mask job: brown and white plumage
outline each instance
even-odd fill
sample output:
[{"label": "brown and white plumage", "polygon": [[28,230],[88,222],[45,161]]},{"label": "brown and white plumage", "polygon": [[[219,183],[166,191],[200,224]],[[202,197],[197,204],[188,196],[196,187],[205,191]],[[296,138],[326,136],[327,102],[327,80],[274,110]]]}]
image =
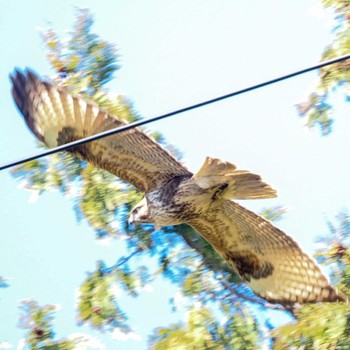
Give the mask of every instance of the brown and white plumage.
[{"label": "brown and white plumage", "polygon": [[287,304],[323,301],[333,301],[339,299],[336,293],[313,260],[303,252],[294,240],[262,217],[229,200],[225,200],[206,214],[190,221],[189,224],[207,239],[223,258],[233,265],[243,280],[253,289],[255,293],[267,300]]},{"label": "brown and white plumage", "polygon": [[[189,224],[211,244],[223,258],[229,262],[256,293],[269,301],[290,304],[298,302],[335,301],[341,299],[330,285],[314,261],[306,255],[290,237],[261,217],[231,201],[231,199],[271,198],[276,195],[274,190],[262,181],[260,177],[247,171],[237,170],[233,164],[208,157],[199,171],[194,175],[181,164],[160,145],[139,129],[132,129],[71,149],[74,154],[98,167],[108,171],[133,185],[145,193],[145,197],[132,211],[129,221],[149,222],[161,225]],[[50,83],[42,81],[31,71],[23,73],[16,71],[12,77],[13,87],[12,91],[15,101],[27,124],[37,138],[49,147],[53,147],[123,125],[125,122],[77,96],[72,96],[64,89],[55,87]]]},{"label": "brown and white plumage", "polygon": [[[73,96],[64,89],[55,87],[51,84],[40,80],[33,72],[29,71],[24,74],[18,71],[11,77],[13,84],[12,94],[18,107],[22,113],[27,124],[37,138],[48,146],[53,147],[88,136],[125,125],[126,123],[100,109],[92,103],[88,103],[78,96]],[[173,177],[191,173],[158,143],[137,128],[125,132],[101,139],[75,148],[74,152],[83,159],[92,163],[97,166],[106,170],[126,181],[131,183],[140,190],[144,192],[150,191],[161,186]]]}]

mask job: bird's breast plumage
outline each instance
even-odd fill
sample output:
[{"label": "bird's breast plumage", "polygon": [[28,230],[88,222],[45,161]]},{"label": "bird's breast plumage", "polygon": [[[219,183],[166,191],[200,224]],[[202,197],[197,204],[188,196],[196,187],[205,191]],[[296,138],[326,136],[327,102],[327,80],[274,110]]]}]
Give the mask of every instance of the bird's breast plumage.
[{"label": "bird's breast plumage", "polygon": [[210,194],[208,191],[201,188],[194,182],[192,176],[176,176],[163,187],[155,191],[146,194],[151,212],[151,214],[157,224],[164,225],[174,225],[186,222],[200,215],[209,210],[210,204]]}]

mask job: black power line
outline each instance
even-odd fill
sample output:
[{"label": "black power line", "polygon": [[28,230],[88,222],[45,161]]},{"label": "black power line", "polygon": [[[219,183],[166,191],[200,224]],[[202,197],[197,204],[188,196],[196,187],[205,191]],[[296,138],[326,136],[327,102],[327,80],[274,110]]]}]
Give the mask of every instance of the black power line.
[{"label": "black power line", "polygon": [[334,59],[328,60],[301,70],[288,74],[257,84],[235,91],[231,93],[208,100],[186,107],[161,115],[147,119],[137,121],[127,125],[106,131],[62,145],[56,147],[26,158],[23,158],[17,161],[11,162],[4,165],[0,166],[0,171],[23,163],[37,159],[84,144],[90,142],[125,131],[129,130],[133,128],[154,122],[163,119],[217,102],[257,89],[309,72],[323,67],[337,63],[350,58],[350,54],[347,54]]}]

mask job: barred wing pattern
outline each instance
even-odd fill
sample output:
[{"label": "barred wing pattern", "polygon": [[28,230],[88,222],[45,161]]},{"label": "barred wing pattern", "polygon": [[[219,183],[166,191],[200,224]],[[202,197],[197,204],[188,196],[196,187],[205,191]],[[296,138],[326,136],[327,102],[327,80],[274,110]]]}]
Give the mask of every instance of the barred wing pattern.
[{"label": "barred wing pattern", "polygon": [[[343,300],[331,286],[314,261],[303,252],[293,239],[261,217],[229,200],[220,198],[211,203],[209,212],[193,219],[189,219],[185,212],[181,213],[187,222],[213,246],[221,256],[229,262],[255,293],[270,301],[285,304],[310,302]],[[125,125],[126,123],[80,97],[69,94],[65,89],[56,87],[49,83],[41,80],[32,72],[28,70],[23,73],[16,71],[11,77],[13,84],[12,92],[16,103],[30,129],[40,141],[51,147],[60,145],[108,130]],[[174,178],[180,187],[182,177],[188,179],[193,175],[167,151],[159,144],[149,137],[139,129],[135,128],[124,132],[116,134],[74,148],[69,151],[100,168],[104,169],[126,181],[146,193],[162,188]],[[233,164],[207,158],[207,169],[202,167],[200,171],[193,179],[205,191],[209,181],[220,182],[224,179],[223,185],[229,185],[224,181],[231,179],[235,197],[246,198],[264,198],[274,196],[276,192],[260,181],[260,177],[243,171],[236,173],[240,176],[236,177]],[[225,171],[212,171],[211,166],[220,167],[223,163]],[[165,210],[162,206],[165,202],[159,201],[160,210]],[[226,174],[227,167],[231,167],[233,172]],[[255,185],[250,187],[252,180]]]},{"label": "barred wing pattern", "polygon": [[[92,103],[84,101],[81,97],[69,94],[65,89],[56,87],[49,83],[42,81],[31,71],[27,70],[23,73],[16,71],[11,77],[13,84],[12,92],[16,103],[30,129],[40,141],[44,142],[49,147],[54,147],[108,130],[125,125],[125,122],[109,114]],[[148,192],[160,187],[175,176],[192,175],[189,171],[158,143],[137,128],[130,130],[75,147],[69,151],[82,159],[88,161],[98,167],[106,170],[119,177],[123,180],[130,183],[143,192]]]},{"label": "barred wing pattern", "polygon": [[302,250],[294,240],[271,223],[258,215],[229,200],[225,200],[212,209],[208,213],[190,221],[188,223],[210,243],[222,257],[232,265],[246,283],[251,287],[254,292],[268,301],[288,304],[324,301],[339,301],[343,300],[336,292],[322,273],[316,263],[306,254]]}]

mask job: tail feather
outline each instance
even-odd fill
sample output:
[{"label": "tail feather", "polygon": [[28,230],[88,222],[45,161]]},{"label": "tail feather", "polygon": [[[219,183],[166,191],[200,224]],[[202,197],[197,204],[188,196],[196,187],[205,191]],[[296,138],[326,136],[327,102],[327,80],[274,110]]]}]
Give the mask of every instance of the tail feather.
[{"label": "tail feather", "polygon": [[225,185],[220,197],[227,199],[254,199],[273,198],[277,196],[276,191],[271,187],[262,181],[260,176],[244,170],[235,170],[237,169],[235,165],[231,163],[222,161],[216,158],[207,157],[203,165],[193,178],[197,184],[199,186],[205,189],[213,188],[214,190]]}]

